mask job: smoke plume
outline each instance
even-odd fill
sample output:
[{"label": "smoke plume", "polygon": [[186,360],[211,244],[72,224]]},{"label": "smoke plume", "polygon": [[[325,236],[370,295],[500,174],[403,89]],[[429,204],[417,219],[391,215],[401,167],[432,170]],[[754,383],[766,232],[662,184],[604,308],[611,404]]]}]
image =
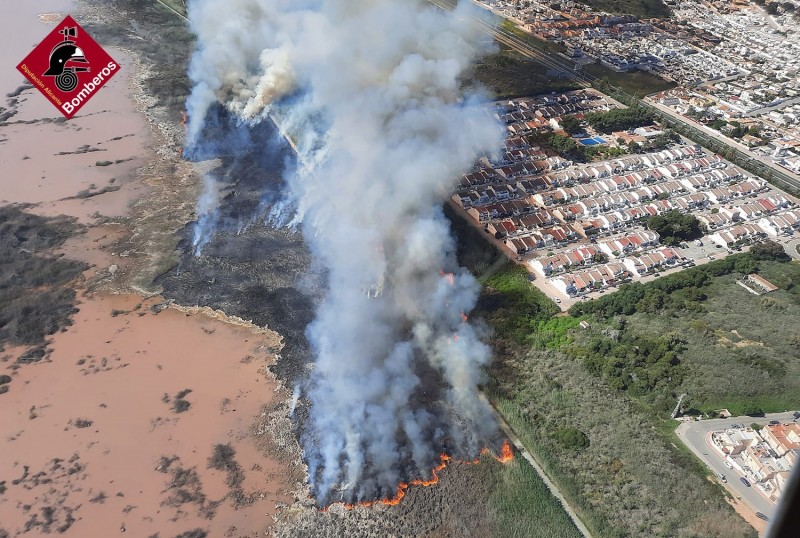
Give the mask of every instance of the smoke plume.
[{"label": "smoke plume", "polygon": [[197,0],[189,4],[190,23],[199,40],[189,73],[195,85],[186,107],[190,115],[187,146],[197,140],[208,108],[218,101],[249,122],[273,120],[296,148],[301,165],[286,177],[297,224],[316,259],[326,271],[327,293],[306,333],[314,353],[314,368],[302,392],[311,409],[302,437],[312,491],[320,504],[341,500],[349,502],[393,496],[400,480],[428,475],[442,451],[474,457],[483,444],[494,442],[497,431],[490,411],[477,392],[490,352],[466,317],[475,304],[480,286],[455,260],[455,244],[441,208],[459,174],[500,145],[502,131],[474,99],[461,93],[462,75],[483,51],[479,35],[458,7],[455,13],[439,12],[418,0]]}]

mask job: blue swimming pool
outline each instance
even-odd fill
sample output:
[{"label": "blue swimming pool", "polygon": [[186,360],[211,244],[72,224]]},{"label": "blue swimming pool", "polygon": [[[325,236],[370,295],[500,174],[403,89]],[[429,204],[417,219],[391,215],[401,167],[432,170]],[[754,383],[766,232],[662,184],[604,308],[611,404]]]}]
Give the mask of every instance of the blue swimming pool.
[{"label": "blue swimming pool", "polygon": [[595,145],[605,144],[606,142],[603,138],[599,137],[594,137],[592,138],[591,138],[580,140],[580,143],[584,145],[590,146]]}]

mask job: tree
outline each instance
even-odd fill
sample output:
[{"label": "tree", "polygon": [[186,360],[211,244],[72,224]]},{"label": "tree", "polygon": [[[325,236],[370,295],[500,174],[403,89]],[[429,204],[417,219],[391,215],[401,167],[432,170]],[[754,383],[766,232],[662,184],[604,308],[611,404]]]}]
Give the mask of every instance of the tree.
[{"label": "tree", "polygon": [[755,260],[751,257],[739,257],[734,263],[734,270],[742,275],[746,275],[757,272],[758,268]]},{"label": "tree", "polygon": [[605,133],[609,133],[613,131],[624,130],[651,124],[654,120],[654,116],[648,109],[638,106],[633,106],[625,109],[614,109],[607,112],[594,112],[586,114],[586,119],[589,124],[596,129]]},{"label": "tree", "polygon": [[564,131],[571,135],[582,133],[584,130],[582,126],[582,122],[575,117],[576,116],[568,115],[562,117],[559,123]]},{"label": "tree", "polygon": [[656,215],[647,219],[647,228],[658,233],[663,243],[669,245],[676,245],[683,241],[696,239],[700,237],[704,234],[704,227],[697,218],[689,214],[683,214],[676,210],[672,210],[661,215]]},{"label": "tree", "polygon": [[742,406],[741,411],[743,415],[752,416],[764,416],[764,411],[760,407],[752,403],[748,403]]},{"label": "tree", "polygon": [[789,255],[785,251],[782,245],[776,242],[770,240],[766,240],[752,246],[750,250],[750,255],[756,260],[768,260],[785,262],[791,259]]}]

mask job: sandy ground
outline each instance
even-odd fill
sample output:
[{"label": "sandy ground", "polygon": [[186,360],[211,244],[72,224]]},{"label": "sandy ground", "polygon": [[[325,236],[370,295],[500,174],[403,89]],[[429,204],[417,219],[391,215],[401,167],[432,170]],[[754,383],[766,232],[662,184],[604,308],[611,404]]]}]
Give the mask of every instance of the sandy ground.
[{"label": "sandy ground", "polygon": [[[0,374],[12,375],[11,390],[0,397],[0,529],[12,536],[62,532],[67,536],[173,536],[200,528],[211,536],[263,536],[276,510],[276,504],[292,501],[287,489],[298,471],[280,453],[263,426],[269,414],[275,415],[285,397],[265,369],[281,345],[278,335],[200,312],[190,313],[162,307],[160,299],[80,290],[79,310],[72,326],[51,338],[47,362],[12,366],[22,350],[8,347],[0,354]],[[118,249],[134,204],[146,200],[152,191],[138,172],[156,159],[150,125],[136,107],[130,88],[136,65],[131,56],[113,47],[107,50],[123,69],[69,122],[36,90],[25,87],[14,66],[62,17],[40,17],[44,13],[68,13],[69,3],[48,0],[35,3],[8,3],[0,20],[0,41],[5,51],[0,63],[0,84],[6,109],[16,112],[0,126],[0,203],[35,204],[27,210],[43,215],[71,215],[87,226],[86,232],[68,240],[58,253],[90,263],[85,285],[124,276],[135,255]],[[211,470],[208,465],[215,446],[230,444],[234,451]]]},{"label": "sandy ground", "polygon": [[760,536],[764,536],[767,528],[767,522],[764,521],[756,517],[754,512],[750,507],[743,503],[734,499],[729,498],[727,501],[741,517],[757,530]]}]

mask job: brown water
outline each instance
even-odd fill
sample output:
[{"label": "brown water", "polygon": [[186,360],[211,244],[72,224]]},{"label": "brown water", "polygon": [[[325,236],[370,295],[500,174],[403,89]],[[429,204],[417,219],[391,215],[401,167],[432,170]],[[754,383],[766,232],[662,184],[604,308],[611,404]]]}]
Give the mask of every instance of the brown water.
[{"label": "brown water", "polygon": [[[83,298],[72,327],[54,337],[49,362],[22,366],[14,373],[10,391],[1,398],[0,478],[7,480],[7,492],[0,499],[0,526],[15,535],[35,513],[42,522],[42,508],[54,506],[58,525],[65,522],[64,508],[74,508],[75,521],[66,536],[116,536],[122,526],[134,536],[149,536],[159,531],[167,537],[196,528],[208,529],[211,536],[221,536],[232,527],[238,529],[234,536],[253,536],[270,524],[276,501],[291,500],[282,489],[286,466],[260,452],[252,433],[263,407],[273,402],[275,386],[262,370],[273,359],[267,350],[277,343],[273,337],[168,308],[154,315],[147,302],[132,312],[141,299],[134,296],[99,296]],[[204,494],[207,502],[222,500],[211,521],[202,515],[203,503],[188,502],[176,507],[163,504],[176,489],[167,489],[174,475],[156,470],[161,457],[180,457],[169,468],[196,469],[198,482],[185,490]],[[243,494],[257,496],[254,504],[237,508],[227,496],[226,473],[207,468],[214,444],[228,443],[236,450],[235,460],[244,472]],[[65,478],[50,469],[54,457],[69,461],[76,454],[83,469]],[[191,388],[185,400],[191,403],[188,410],[177,414],[173,409],[176,393]],[[29,468],[28,478],[15,486],[11,481],[23,477],[26,464]],[[88,427],[76,427],[77,419],[92,421]],[[46,472],[37,485],[30,475]],[[102,492],[106,497],[103,503],[90,501]],[[112,316],[114,310],[131,312]]]}]

